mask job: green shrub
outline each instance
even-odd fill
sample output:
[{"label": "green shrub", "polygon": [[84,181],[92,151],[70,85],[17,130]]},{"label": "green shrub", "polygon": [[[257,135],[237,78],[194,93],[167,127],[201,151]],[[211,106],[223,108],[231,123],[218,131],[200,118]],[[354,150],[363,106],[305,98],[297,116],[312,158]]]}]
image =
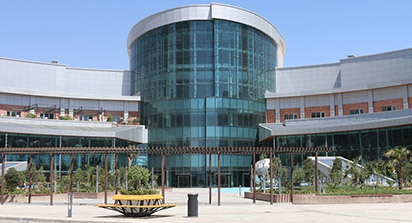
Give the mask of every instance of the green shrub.
[{"label": "green shrub", "polygon": [[22,185],[24,180],[24,175],[18,171],[14,168],[10,168],[7,172],[4,177],[5,179],[5,188],[6,190],[10,195],[15,194],[16,194],[16,190],[18,186]]},{"label": "green shrub", "polygon": [[36,118],[36,115],[32,113],[27,113],[26,115],[25,113],[25,118]]},{"label": "green shrub", "polygon": [[127,175],[128,179],[128,183],[131,188],[133,188],[133,190],[138,190],[148,188],[150,187],[149,180],[151,175],[149,170],[143,167],[134,166],[130,168]]},{"label": "green shrub", "polygon": [[113,117],[111,113],[108,113],[107,116],[107,122],[113,122]]},{"label": "green shrub", "polygon": [[336,157],[333,163],[332,168],[330,172],[330,176],[332,183],[332,185],[336,187],[341,184],[343,176],[343,173],[342,160]]},{"label": "green shrub", "polygon": [[139,119],[136,118],[131,121],[134,123],[139,123]]},{"label": "green shrub", "polygon": [[129,190],[121,189],[120,192],[121,194],[128,195],[145,195],[156,194],[157,192],[156,190],[148,189],[131,190]]},{"label": "green shrub", "polygon": [[63,116],[59,116],[59,119],[62,120],[73,120],[73,118],[67,115]]},{"label": "green shrub", "polygon": [[363,186],[363,188],[362,188],[355,186],[350,185],[346,186],[340,186],[336,187],[336,186],[331,185],[325,188],[327,189],[325,190],[326,194],[320,194],[323,195],[349,195],[370,194],[412,194],[412,190],[399,190],[395,188],[391,187],[375,187],[375,189],[374,190],[372,186]]}]

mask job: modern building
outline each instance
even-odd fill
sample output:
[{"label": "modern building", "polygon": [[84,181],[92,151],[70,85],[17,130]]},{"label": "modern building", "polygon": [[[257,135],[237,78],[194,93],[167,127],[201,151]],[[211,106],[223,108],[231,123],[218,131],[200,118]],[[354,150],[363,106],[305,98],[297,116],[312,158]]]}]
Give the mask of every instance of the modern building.
[{"label": "modern building", "polygon": [[[334,154],[350,159],[361,154],[364,161],[382,159],[383,152],[395,145],[412,147],[412,48],[375,55],[357,57],[352,55],[338,63],[282,68],[286,48],[284,38],[270,22],[253,12],[233,6],[214,3],[208,5],[192,5],[166,10],[148,17],[137,23],[130,31],[127,42],[127,50],[130,60],[130,71],[71,68],[59,63],[47,63],[0,58],[0,116],[0,147],[128,146],[140,144],[159,147],[241,147],[265,145],[308,147],[333,147]],[[207,171],[209,167],[206,156],[201,154],[166,156],[166,185],[173,187],[200,187],[208,185]],[[250,182],[250,168],[252,157],[244,155],[223,155],[221,162],[222,186],[248,186]],[[138,163],[160,172],[160,157],[152,155]],[[78,157],[76,166],[101,164],[101,157]],[[213,156],[212,169],[217,170],[217,159]],[[71,117],[75,121],[57,120],[61,117]],[[21,160],[26,158],[14,156],[7,160]],[[302,162],[303,156],[295,156],[296,162]],[[115,123],[104,122],[111,116]],[[34,162],[43,163],[40,157]],[[21,118],[26,116],[38,119]]]},{"label": "modern building", "polygon": [[[141,96],[140,117],[143,124],[148,128],[149,146],[175,146],[208,147],[230,146],[235,147],[256,146],[258,124],[265,121],[265,91],[275,92],[275,68],[282,65],[285,46],[283,38],[272,24],[257,14],[237,7],[213,3],[209,5],[195,5],[176,8],[160,12],[144,19],[135,25],[130,31],[127,44],[130,61],[132,94]],[[206,155],[197,155],[179,155],[166,157],[167,180],[171,186],[207,186],[207,172]],[[222,170],[222,184],[227,186],[249,185],[251,156],[231,155],[223,157]],[[151,167],[160,168],[160,156],[150,156],[148,162]],[[213,168],[217,168],[216,159],[213,163]]]},{"label": "modern building", "polygon": [[[0,147],[103,147],[124,147],[147,143],[147,130],[136,121],[139,116],[138,104],[140,100],[140,96],[130,96],[130,71],[124,71],[93,69],[71,68],[55,62],[49,63],[0,58]],[[89,155],[76,158],[75,169],[79,166],[102,164],[104,156],[98,155]],[[68,155],[56,157],[56,165],[59,171],[67,171],[71,160]],[[34,162],[43,166],[47,173],[49,168],[48,155],[40,155],[33,158]],[[8,156],[7,161],[16,161],[27,160],[27,156]],[[127,165],[127,156],[120,156],[120,164],[123,166]],[[116,123],[106,122],[108,116],[111,116]],[[147,158],[139,161],[141,165],[147,165]],[[112,168],[114,160],[111,156],[110,162]],[[62,118],[74,120],[58,120]]]},{"label": "modern building", "polygon": [[[395,146],[405,146],[412,149],[412,48],[379,54],[357,57],[353,56],[343,59],[338,63],[282,68],[276,68],[276,93],[266,93],[267,107],[267,123],[260,124],[260,141],[278,146],[327,147],[335,148],[332,155],[342,156],[350,160],[361,155],[363,162],[383,159],[383,152]],[[303,156],[299,156],[296,161],[302,161]]]}]

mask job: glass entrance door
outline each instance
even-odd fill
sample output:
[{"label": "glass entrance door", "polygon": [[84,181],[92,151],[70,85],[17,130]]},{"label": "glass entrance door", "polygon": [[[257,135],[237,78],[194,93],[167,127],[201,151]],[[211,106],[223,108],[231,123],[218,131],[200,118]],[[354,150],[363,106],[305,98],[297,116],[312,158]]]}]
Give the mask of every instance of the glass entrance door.
[{"label": "glass entrance door", "polygon": [[251,185],[250,186],[251,182],[250,175],[248,174],[244,174],[243,177],[244,177],[243,186],[246,187],[250,187]]},{"label": "glass entrance door", "polygon": [[177,187],[180,188],[186,188],[190,187],[190,175],[177,175],[177,184],[178,182]]},{"label": "glass entrance door", "polygon": [[231,175],[221,175],[221,187],[231,187]]}]

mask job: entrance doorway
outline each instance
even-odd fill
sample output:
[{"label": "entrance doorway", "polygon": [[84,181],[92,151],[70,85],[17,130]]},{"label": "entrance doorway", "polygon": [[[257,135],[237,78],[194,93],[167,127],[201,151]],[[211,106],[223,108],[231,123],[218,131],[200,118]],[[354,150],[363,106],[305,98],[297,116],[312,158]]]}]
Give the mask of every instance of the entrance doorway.
[{"label": "entrance doorway", "polygon": [[177,187],[180,188],[186,188],[191,187],[190,178],[191,178],[190,175],[177,175]]},{"label": "entrance doorway", "polygon": [[221,175],[221,187],[231,187],[231,175]]},{"label": "entrance doorway", "polygon": [[250,174],[246,173],[248,174],[244,174],[243,177],[244,177],[243,184],[244,187],[250,187],[251,181]]}]

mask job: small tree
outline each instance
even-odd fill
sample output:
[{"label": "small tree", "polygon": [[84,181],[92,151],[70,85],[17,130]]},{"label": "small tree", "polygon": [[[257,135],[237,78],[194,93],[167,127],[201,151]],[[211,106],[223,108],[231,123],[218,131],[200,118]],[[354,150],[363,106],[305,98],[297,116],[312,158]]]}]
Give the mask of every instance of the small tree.
[{"label": "small tree", "polygon": [[333,163],[332,170],[331,168],[330,174],[330,178],[332,182],[332,185],[336,187],[337,186],[341,184],[342,180],[342,174],[343,176],[342,168],[343,170],[342,164],[342,160],[336,157]]},{"label": "small tree", "polygon": [[354,186],[358,186],[359,184],[360,175],[360,171],[358,167],[358,165],[361,159],[361,156],[360,156],[356,158],[350,163],[345,172],[345,177],[349,176],[350,175],[352,179],[352,183]]},{"label": "small tree", "polygon": [[389,163],[394,167],[395,167],[395,171],[397,175],[398,184],[400,191],[403,187],[403,178],[402,167],[407,158],[410,154],[410,151],[405,147],[394,147],[385,153],[384,156],[390,159],[391,159]]},{"label": "small tree", "polygon": [[304,177],[307,182],[313,183],[315,172],[315,165],[313,161],[310,159],[308,158],[304,160],[304,164],[303,169],[304,173]]},{"label": "small tree", "polygon": [[380,185],[383,185],[384,176],[390,176],[387,172],[387,163],[383,160],[379,160],[379,161],[375,163],[375,171],[377,175],[377,180]]},{"label": "small tree", "polygon": [[374,164],[370,162],[366,162],[363,166],[363,167],[360,172],[360,182],[361,180],[365,185],[367,180],[369,183],[370,178],[374,173],[375,172],[375,168]]},{"label": "small tree", "polygon": [[305,173],[303,169],[304,168],[295,168],[294,172],[293,173],[294,181],[297,182],[303,182],[305,179]]},{"label": "small tree", "polygon": [[150,176],[151,175],[149,170],[143,167],[134,166],[130,168],[127,175],[128,177],[128,182],[129,186],[136,190],[148,189],[150,186],[149,182]]},{"label": "small tree", "polygon": [[[133,160],[136,158],[137,158],[138,154],[136,153],[129,153],[128,156],[128,168],[130,169],[132,165]],[[137,147],[134,145],[129,145],[128,148],[133,149]]]},{"label": "small tree", "polygon": [[408,187],[412,186],[412,164],[410,161],[408,162],[403,166],[402,171],[403,178],[405,186]]},{"label": "small tree", "polygon": [[10,168],[7,172],[4,177],[5,179],[5,188],[7,192],[11,195],[15,193],[17,187],[23,184],[24,178],[23,174],[22,174],[14,168]]},{"label": "small tree", "polygon": [[83,170],[80,168],[78,168],[75,172],[73,176],[74,182],[79,182],[86,183],[87,181],[88,176],[87,172]]},{"label": "small tree", "polygon": [[33,182],[37,184],[38,185],[42,185],[46,183],[46,176],[44,174],[44,170],[42,165],[38,170],[37,170],[35,166],[34,165],[34,170],[35,170],[33,174]]},{"label": "small tree", "polygon": [[273,175],[274,179],[280,179],[281,181],[281,185],[285,186],[287,182],[288,176],[288,170],[282,165],[281,161],[278,157],[274,157],[273,160],[273,166],[272,164],[273,170]]},{"label": "small tree", "polygon": [[111,113],[108,113],[107,116],[107,122],[113,122],[113,117]]}]

